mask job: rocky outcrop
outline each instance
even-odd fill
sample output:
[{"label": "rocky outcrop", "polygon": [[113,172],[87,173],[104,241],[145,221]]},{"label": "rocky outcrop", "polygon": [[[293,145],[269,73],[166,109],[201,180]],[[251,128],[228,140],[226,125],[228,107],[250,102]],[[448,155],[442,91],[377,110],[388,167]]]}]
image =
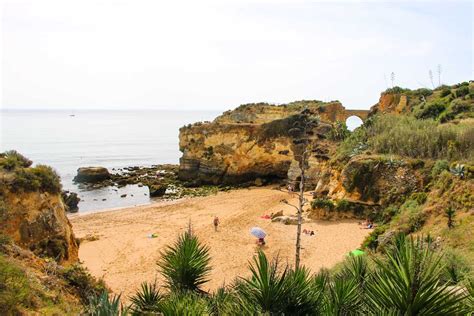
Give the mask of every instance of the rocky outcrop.
[{"label": "rocky outcrop", "polygon": [[33,251],[37,255],[49,257],[53,258],[60,263],[72,263],[78,261],[78,245],[72,230],[72,227],[66,215],[65,207],[59,194],[53,194],[46,192],[11,192],[4,188],[0,192],[0,205],[2,216],[2,220],[0,223],[0,229],[1,233],[7,235],[18,245]]},{"label": "rocky outcrop", "polygon": [[74,213],[78,211],[78,205],[80,201],[80,198],[79,198],[77,193],[68,191],[62,191],[61,196],[65,205],[65,210],[68,212]]},{"label": "rocky outcrop", "polygon": [[149,189],[149,193],[150,197],[161,197],[164,195],[165,195],[168,185],[166,184],[151,184],[147,185]]},{"label": "rocky outcrop", "polygon": [[110,174],[107,168],[101,167],[82,167],[77,170],[77,174],[74,179],[75,182],[84,183],[95,183],[110,179]]},{"label": "rocky outcrop", "polygon": [[331,123],[337,121],[344,120],[354,112],[348,111],[338,102],[301,101],[279,106],[264,103],[243,105],[232,111],[227,111],[212,122],[198,123],[180,128],[180,150],[184,153],[180,160],[179,178],[195,185],[202,183],[221,184],[236,184],[259,179],[264,183],[277,179],[288,179],[296,181],[299,177],[298,164],[294,159],[294,147],[289,132],[297,121],[296,116],[305,108],[314,116],[318,116],[321,122],[313,132],[315,144],[310,160],[316,169],[318,164],[328,160],[333,146],[331,141],[327,141],[327,136],[332,127]]}]

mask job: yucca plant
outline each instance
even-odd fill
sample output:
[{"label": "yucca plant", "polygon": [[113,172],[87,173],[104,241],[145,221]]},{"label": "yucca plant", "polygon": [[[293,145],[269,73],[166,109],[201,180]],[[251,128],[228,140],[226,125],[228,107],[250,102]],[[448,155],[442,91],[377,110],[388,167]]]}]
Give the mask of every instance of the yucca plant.
[{"label": "yucca plant", "polygon": [[[209,298],[209,310],[211,315],[230,315],[236,313],[240,310],[238,302],[234,292],[230,288],[228,289],[224,287],[219,287]],[[243,312],[239,314],[244,314]]]},{"label": "yucca plant", "polygon": [[251,277],[246,279],[242,278],[235,284],[235,289],[241,300],[244,305],[253,305],[262,313],[280,313],[284,309],[285,301],[289,293],[288,283],[286,279],[288,271],[286,267],[281,271],[279,271],[279,264],[278,257],[270,263],[262,251],[259,251],[258,255],[253,258],[253,264],[248,265],[251,272]]},{"label": "yucca plant", "polygon": [[140,315],[155,314],[160,311],[159,304],[162,298],[163,298],[158,288],[157,287],[156,283],[151,283],[143,282],[140,289],[129,299],[132,304],[131,309],[133,315]]},{"label": "yucca plant", "polygon": [[110,296],[108,292],[104,291],[99,295],[90,297],[89,301],[89,305],[86,310],[86,315],[97,316],[124,316],[128,315],[129,308],[122,305],[120,299],[121,295]]},{"label": "yucca plant", "polygon": [[367,297],[369,301],[368,307],[374,311],[396,311],[401,315],[459,315],[467,312],[463,302],[466,298],[466,294],[440,282],[444,267],[441,260],[442,256],[433,252],[424,243],[422,238],[408,239],[403,235],[397,237],[395,245],[386,250],[386,259],[375,259],[376,269],[372,278],[367,283]]},{"label": "yucca plant", "polygon": [[318,279],[312,278],[308,269],[303,266],[294,270],[290,269],[285,281],[287,283],[288,293],[285,299],[282,313],[286,315],[313,315],[320,314],[322,306],[322,302],[324,291],[324,286],[321,286]]},{"label": "yucca plant", "polygon": [[201,291],[200,286],[208,281],[208,277],[211,270],[210,265],[209,247],[201,245],[197,237],[190,232],[186,232],[178,238],[177,242],[172,246],[168,246],[166,250],[162,253],[162,259],[157,263],[166,281],[167,286],[172,290],[180,290]]},{"label": "yucca plant", "polygon": [[472,311],[474,311],[474,279],[468,279],[466,283],[466,288],[468,292],[468,296],[466,304],[468,309]]},{"label": "yucca plant", "polygon": [[171,316],[195,316],[210,315],[209,308],[207,304],[207,300],[202,296],[195,292],[189,291],[173,291],[160,302],[160,312],[156,315]]},{"label": "yucca plant", "polygon": [[347,278],[340,275],[334,277],[334,279],[328,283],[326,294],[324,315],[357,315],[362,314],[362,302],[359,287],[356,278]]}]

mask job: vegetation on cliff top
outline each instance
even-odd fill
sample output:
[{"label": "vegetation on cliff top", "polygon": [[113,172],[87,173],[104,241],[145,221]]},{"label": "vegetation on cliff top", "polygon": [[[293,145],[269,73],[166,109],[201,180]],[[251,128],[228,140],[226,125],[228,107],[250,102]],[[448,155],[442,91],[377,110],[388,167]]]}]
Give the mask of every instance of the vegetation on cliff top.
[{"label": "vegetation on cliff top", "polygon": [[17,192],[21,191],[28,192],[40,190],[41,191],[56,194],[60,193],[62,187],[60,181],[59,177],[55,170],[48,166],[44,165],[36,165],[35,167],[31,167],[32,161],[28,159],[16,151],[12,150],[0,154],[0,174],[3,174],[3,179],[1,185],[7,185],[13,192]]},{"label": "vegetation on cliff top", "polygon": [[367,121],[364,125],[356,130],[339,145],[337,159],[345,160],[369,150],[374,153],[386,154],[427,159],[445,159],[449,161],[474,161],[474,128],[472,121],[462,122],[455,124],[440,124],[432,119],[421,120],[408,116],[392,115],[388,114],[373,117]]}]

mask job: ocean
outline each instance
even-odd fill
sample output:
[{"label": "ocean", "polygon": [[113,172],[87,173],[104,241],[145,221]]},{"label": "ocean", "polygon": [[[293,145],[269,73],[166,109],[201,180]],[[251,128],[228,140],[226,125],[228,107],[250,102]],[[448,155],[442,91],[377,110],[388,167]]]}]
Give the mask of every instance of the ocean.
[{"label": "ocean", "polygon": [[[59,173],[64,189],[78,193],[81,200],[79,204],[79,212],[88,212],[111,208],[147,204],[151,202],[147,188],[130,185],[120,188],[104,188],[93,190],[83,190],[73,183],[73,179],[79,167],[94,166],[103,166],[113,172],[112,168],[121,168],[129,166],[150,166],[156,164],[178,164],[181,153],[179,149],[179,127],[199,121],[212,120],[221,113],[208,111],[169,111],[147,110],[10,110],[2,109],[0,113],[0,152],[15,149],[38,164],[50,165]],[[127,198],[120,198],[122,194],[127,194]]]}]

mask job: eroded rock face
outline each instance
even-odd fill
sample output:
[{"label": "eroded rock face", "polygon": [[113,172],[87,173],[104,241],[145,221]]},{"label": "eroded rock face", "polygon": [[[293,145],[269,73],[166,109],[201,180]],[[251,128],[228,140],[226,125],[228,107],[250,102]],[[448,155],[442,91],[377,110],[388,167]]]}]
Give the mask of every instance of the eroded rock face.
[{"label": "eroded rock face", "polygon": [[[179,178],[193,184],[207,183],[218,184],[237,184],[249,181],[254,182],[258,177],[265,183],[273,179],[288,179],[296,181],[298,177],[298,165],[294,158],[294,147],[288,131],[294,126],[296,115],[306,108],[312,115],[320,117],[321,121],[314,132],[315,144],[310,164],[314,165],[329,160],[332,143],[326,140],[326,135],[331,129],[331,123],[340,120],[344,120],[354,112],[348,111],[338,102],[300,101],[281,106],[265,104],[254,104],[244,105],[232,111],[228,111],[211,122],[189,125],[180,129],[180,150],[184,153],[180,160]],[[309,187],[316,185],[309,182]]]},{"label": "eroded rock face", "polygon": [[77,174],[74,179],[75,182],[84,183],[95,183],[110,179],[110,174],[107,168],[101,167],[82,167],[77,170]]},{"label": "eroded rock face", "polygon": [[184,180],[215,184],[236,184],[248,181],[253,181],[257,178],[285,178],[293,157],[290,140],[286,137],[263,138],[261,125],[245,124],[230,124],[209,123],[205,124],[197,124],[180,130],[180,148],[183,152],[183,156],[180,160],[179,179]]},{"label": "eroded rock face", "polygon": [[72,227],[66,215],[65,207],[59,194],[52,194],[45,192],[31,192],[13,193],[3,189],[0,195],[0,206],[2,209],[2,220],[0,223],[0,230],[4,234],[10,236],[15,243],[20,246],[31,250],[38,255],[50,257],[61,263],[70,263],[77,262],[78,258],[78,245],[72,230]]}]

